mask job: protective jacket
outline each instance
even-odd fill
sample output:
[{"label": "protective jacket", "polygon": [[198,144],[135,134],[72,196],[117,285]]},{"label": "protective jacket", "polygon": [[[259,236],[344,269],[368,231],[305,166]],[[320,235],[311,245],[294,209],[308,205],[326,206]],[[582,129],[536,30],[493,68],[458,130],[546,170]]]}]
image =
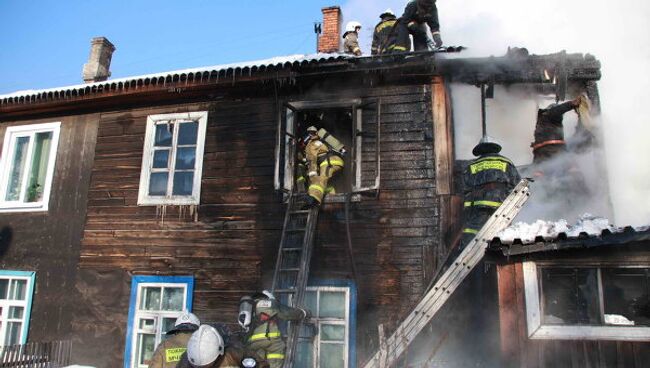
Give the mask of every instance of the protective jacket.
[{"label": "protective jacket", "polygon": [[360,47],[359,48],[358,36],[357,32],[346,32],[344,36],[343,35],[344,41],[344,53],[359,56],[362,54]]},{"label": "protective jacket", "polygon": [[570,101],[547,108],[538,110],[537,120],[534,135],[535,140],[531,145],[534,155],[534,162],[538,163],[550,158],[560,152],[566,150],[563,123],[563,115],[567,112],[575,108],[574,102]]},{"label": "protective jacket", "polygon": [[[243,356],[242,352],[237,349],[230,347],[226,347],[225,350],[224,355],[220,356],[210,368],[239,368]],[[179,368],[194,368],[189,362],[187,357],[187,353],[184,353],[181,358],[177,365],[172,366],[174,367]]]},{"label": "protective jacket", "polygon": [[388,52],[389,49],[393,50],[395,47],[395,41],[397,37],[395,26],[397,22],[397,18],[387,16],[377,24],[374,30],[371,51],[371,55],[380,55]]},{"label": "protective jacket", "polygon": [[480,229],[490,215],[501,205],[503,201],[520,180],[520,176],[515,166],[510,160],[505,157],[495,153],[481,155],[481,156],[471,162],[466,169],[463,176],[465,199],[464,203],[465,213],[465,227],[463,231],[466,234],[475,235]]},{"label": "protective jacket", "polygon": [[430,29],[432,36],[440,38],[440,28],[437,7],[434,0],[410,0],[407,4],[401,18],[408,30],[413,36],[413,42],[415,51],[428,50],[430,44],[434,41],[429,39],[427,32],[426,25]]},{"label": "protective jacket", "polygon": [[172,368],[176,367],[182,356],[187,349],[187,344],[192,334],[192,331],[182,331],[176,333],[159,344],[154,353],[150,361],[149,366],[151,368]]},{"label": "protective jacket", "polygon": [[335,173],[342,169],[344,165],[344,161],[342,157],[334,152],[324,143],[321,140],[315,139],[309,142],[305,149],[305,153],[308,165],[308,172],[310,183],[308,190],[309,195],[321,203],[326,192],[331,192],[328,189],[328,183]]},{"label": "protective jacket", "polygon": [[284,352],[286,347],[278,324],[278,320],[293,321],[299,321],[306,317],[306,312],[301,309],[286,306],[274,299],[261,299],[256,302],[255,307],[253,325],[252,331],[247,340],[246,349],[257,356],[262,359],[266,359],[271,368],[277,368],[281,367],[285,357]]}]

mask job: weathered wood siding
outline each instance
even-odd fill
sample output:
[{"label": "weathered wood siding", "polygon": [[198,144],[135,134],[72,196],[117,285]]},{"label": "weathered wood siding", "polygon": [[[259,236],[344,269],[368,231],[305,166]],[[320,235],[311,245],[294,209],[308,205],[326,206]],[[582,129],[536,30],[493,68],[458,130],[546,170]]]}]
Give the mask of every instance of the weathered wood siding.
[{"label": "weathered wood siding", "polygon": [[[88,212],[83,241],[78,286],[81,296],[78,317],[75,321],[76,339],[83,348],[76,352],[77,361],[103,367],[119,365],[123,357],[131,274],[191,275],[195,277],[194,312],[205,321],[235,322],[239,297],[270,284],[285,208],[273,186],[275,138],[277,123],[277,104],[275,98],[261,98],[240,101],[225,101],[102,113],[89,193]],[[430,86],[423,84],[345,90],[345,96],[366,99],[381,98],[381,190],[378,198],[365,198],[351,205],[350,217],[355,260],[360,271],[358,324],[359,360],[365,359],[364,351],[376,347],[377,323],[384,323],[390,331],[418,299],[435,267],[440,238],[433,156],[433,133]],[[173,206],[138,206],[137,201],[146,119],[150,114],[209,110],[200,204],[194,217],[192,208]],[[320,218],[312,267],[313,277],[325,279],[351,278],[343,204],[327,204]],[[364,140],[363,157],[365,167],[374,167],[375,149],[374,135]],[[376,116],[368,112],[364,117],[364,130],[374,132]],[[341,91],[319,92],[318,99],[341,98]],[[313,96],[307,93],[284,98],[309,100]]]},{"label": "weathered wood siding", "polygon": [[3,145],[5,129],[9,126],[24,125],[53,122],[61,122],[60,132],[48,212],[0,213],[0,228],[2,235],[0,254],[0,268],[6,270],[36,271],[35,284],[28,339],[33,342],[59,340],[67,338],[70,333],[70,324],[73,317],[74,287],[79,256],[80,242],[85,217],[87,192],[90,178],[90,171],[93,160],[99,115],[78,115],[80,116],[59,117],[37,120],[4,122],[0,123],[0,145]]}]

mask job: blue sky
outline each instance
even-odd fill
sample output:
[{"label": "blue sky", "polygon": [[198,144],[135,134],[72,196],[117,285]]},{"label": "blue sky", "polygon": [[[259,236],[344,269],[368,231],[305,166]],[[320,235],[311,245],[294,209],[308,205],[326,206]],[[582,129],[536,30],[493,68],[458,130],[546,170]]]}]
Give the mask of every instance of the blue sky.
[{"label": "blue sky", "polygon": [[114,0],[108,1],[84,0],[44,0],[36,1],[14,0],[0,0],[0,94],[19,90],[47,88],[81,83],[81,70],[88,57],[91,37],[105,36],[117,47],[111,68],[113,78],[201,66],[259,59],[301,53],[315,52],[315,36],[313,32],[313,22],[322,20],[321,7],[343,3],[335,0],[289,0],[263,1],[185,0],[181,1],[161,0]]}]

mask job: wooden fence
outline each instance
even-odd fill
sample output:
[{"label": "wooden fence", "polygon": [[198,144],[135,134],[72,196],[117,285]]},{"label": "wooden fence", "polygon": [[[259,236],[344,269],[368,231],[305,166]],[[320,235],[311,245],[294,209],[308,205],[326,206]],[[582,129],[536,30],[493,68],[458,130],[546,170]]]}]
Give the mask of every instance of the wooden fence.
[{"label": "wooden fence", "polygon": [[70,359],[72,343],[68,340],[63,341],[43,342],[32,342],[22,345],[0,346],[0,367],[33,368],[55,368],[64,367],[70,364]]}]

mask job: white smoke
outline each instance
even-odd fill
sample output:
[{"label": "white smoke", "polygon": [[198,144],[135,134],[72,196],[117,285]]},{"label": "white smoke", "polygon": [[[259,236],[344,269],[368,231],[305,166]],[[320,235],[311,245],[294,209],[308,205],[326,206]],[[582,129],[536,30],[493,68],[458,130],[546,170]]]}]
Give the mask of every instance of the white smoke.
[{"label": "white smoke", "polygon": [[[608,166],[610,193],[613,201],[616,225],[639,225],[650,224],[650,133],[650,120],[645,109],[650,97],[650,79],[645,74],[650,68],[650,33],[647,25],[650,20],[650,2],[642,0],[629,0],[622,2],[599,0],[550,0],[542,2],[525,2],[513,0],[437,0],[443,39],[447,45],[461,45],[469,47],[461,56],[474,56],[503,55],[508,46],[521,46],[536,54],[554,53],[563,50],[593,54],[601,61],[603,77],[599,84],[602,103],[606,158]],[[360,36],[364,52],[369,53],[372,31],[380,13],[390,6],[399,17],[407,1],[403,0],[369,1],[365,0],[349,0],[342,7],[345,20],[359,20],[364,26]],[[505,148],[504,154],[508,154],[514,148]],[[477,124],[477,137],[481,128]]]}]

